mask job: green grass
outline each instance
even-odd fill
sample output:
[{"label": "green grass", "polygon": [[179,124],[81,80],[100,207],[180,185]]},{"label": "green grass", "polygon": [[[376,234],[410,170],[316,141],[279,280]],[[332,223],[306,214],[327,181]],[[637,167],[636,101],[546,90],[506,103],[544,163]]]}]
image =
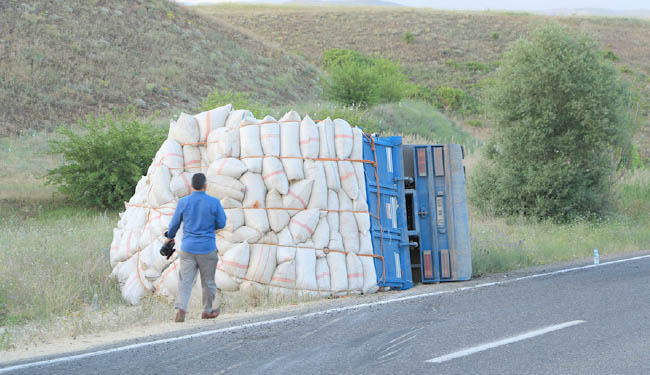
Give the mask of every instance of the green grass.
[{"label": "green grass", "polygon": [[599,249],[599,253],[605,255],[642,250],[650,250],[650,169],[638,169],[628,173],[618,183],[619,197],[617,211],[607,218],[595,222],[579,221],[567,224],[557,224],[520,218],[503,219],[483,216],[474,211],[470,212],[470,225],[473,271],[475,275],[507,271],[525,267],[571,260],[588,258],[593,255],[593,249]]}]

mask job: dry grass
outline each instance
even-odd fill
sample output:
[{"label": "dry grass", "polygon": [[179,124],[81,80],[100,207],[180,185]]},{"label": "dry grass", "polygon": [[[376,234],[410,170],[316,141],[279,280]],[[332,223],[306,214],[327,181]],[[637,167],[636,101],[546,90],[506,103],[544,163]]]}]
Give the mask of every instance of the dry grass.
[{"label": "dry grass", "polygon": [[30,129],[41,129],[72,122],[90,112],[104,112],[111,108],[134,104],[149,114],[159,110],[170,112],[180,110],[191,111],[199,105],[201,99],[216,88],[248,92],[270,103],[283,104],[317,95],[317,69],[298,58],[250,41],[248,37],[221,23],[206,18],[166,0],[104,1],[63,0],[56,2],[43,0],[29,1],[8,0],[0,2],[0,113],[0,135],[12,134]]}]

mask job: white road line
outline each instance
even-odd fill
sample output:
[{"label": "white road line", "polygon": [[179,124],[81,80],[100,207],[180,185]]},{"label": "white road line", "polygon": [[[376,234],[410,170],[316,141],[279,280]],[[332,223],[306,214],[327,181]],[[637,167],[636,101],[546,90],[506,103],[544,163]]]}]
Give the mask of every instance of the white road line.
[{"label": "white road line", "polygon": [[323,315],[345,311],[400,302],[404,301],[429,297],[476,289],[491,286],[505,284],[528,279],[543,277],[597,267],[602,267],[615,264],[650,258],[650,255],[645,255],[598,264],[572,268],[521,277],[502,281],[479,284],[473,286],[463,287],[451,290],[419,294],[360,304],[341,307],[300,315],[293,315],[287,317],[251,323],[214,330],[205,331],[187,335],[128,345],[114,348],[45,360],[0,368],[0,374],[29,368],[39,366],[43,366],[72,361],[149,346],[168,343],[239,330],[261,326],[271,325],[279,323],[310,318]]},{"label": "white road line", "polygon": [[425,361],[429,363],[440,363],[495,348],[546,334],[555,331],[584,323],[586,322],[582,320],[577,320],[551,326],[528,332],[512,337],[476,346],[438,357]]}]

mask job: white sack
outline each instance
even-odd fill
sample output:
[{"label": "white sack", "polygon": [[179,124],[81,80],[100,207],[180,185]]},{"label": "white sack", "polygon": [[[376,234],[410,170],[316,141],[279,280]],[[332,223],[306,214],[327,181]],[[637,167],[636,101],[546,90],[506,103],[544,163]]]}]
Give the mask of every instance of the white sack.
[{"label": "white sack", "polygon": [[264,208],[265,206],[266,195],[267,191],[261,175],[257,173],[247,172],[242,176],[240,180],[244,185],[246,190],[243,202],[243,208]]},{"label": "white sack", "polygon": [[239,158],[240,154],[240,134],[239,129],[218,128],[209,134],[207,144],[207,157],[209,162],[211,163],[218,159],[229,157]]},{"label": "white sack", "polygon": [[[302,162],[299,141],[300,143],[300,117],[296,111],[290,111],[280,119],[280,126],[281,142],[280,142],[282,161],[286,175],[289,180],[300,180],[304,179],[304,175],[302,166]],[[291,157],[297,157],[300,159],[294,159]]]},{"label": "white sack", "polygon": [[291,289],[295,288],[296,274],[296,269],[295,260],[291,260],[277,265],[272,277],[270,284],[276,286],[278,286]]},{"label": "white sack", "polygon": [[300,210],[304,210],[308,208],[308,203],[311,195],[313,180],[300,180],[290,185],[288,192],[283,198],[284,207],[288,209],[289,215],[292,216],[299,212]]},{"label": "white sack", "polygon": [[327,209],[327,187],[326,178],[322,161],[305,160],[303,165],[304,167],[305,179],[313,181],[312,189],[308,205],[309,208]]},{"label": "white sack", "polygon": [[187,172],[196,173],[201,172],[201,156],[200,151],[198,147],[193,145],[187,145],[183,147],[184,165],[184,170]]},{"label": "white sack", "polygon": [[235,291],[239,290],[240,283],[219,267],[223,267],[220,259],[215,273],[215,282],[219,290],[224,291]]},{"label": "white sack", "polygon": [[241,208],[243,207],[242,202],[229,197],[220,200],[223,208],[225,209],[230,208]]},{"label": "white sack", "polygon": [[276,209],[273,208],[283,208],[283,202],[282,198],[280,194],[277,190],[273,189],[268,192],[266,198],[266,207],[271,209],[267,211],[269,224],[272,231],[276,232],[280,232],[288,225],[290,218],[289,214],[286,210]]},{"label": "white sack", "polygon": [[201,155],[201,173],[207,174],[207,173],[210,163],[207,156],[207,147],[205,146],[199,146],[199,150]]},{"label": "white sack", "polygon": [[320,218],[317,226],[313,234],[312,238],[314,245],[314,249],[323,249],[327,247],[329,242],[330,230],[327,218],[326,216]]},{"label": "white sack", "polygon": [[289,185],[287,177],[284,171],[283,165],[279,158],[271,157],[265,157],[263,161],[263,180],[266,186],[270,190],[275,189],[281,194],[287,194]]},{"label": "white sack", "polygon": [[339,173],[342,189],[346,192],[350,199],[357,199],[359,189],[355,171],[352,163],[348,161],[338,161],[338,167]]},{"label": "white sack", "polygon": [[295,245],[295,241],[294,241],[291,233],[288,227],[285,227],[283,230],[278,233],[278,244],[282,246],[293,246]]},{"label": "white sack", "polygon": [[244,225],[244,209],[233,208],[235,209],[224,209],[227,218],[226,225],[222,230],[233,232],[239,228]]},{"label": "white sack", "polygon": [[316,254],[314,249],[298,248],[296,255],[296,286],[298,289],[311,290],[313,291],[319,289],[316,280]]},{"label": "white sack", "polygon": [[225,272],[232,276],[240,278],[244,278],[248,270],[250,255],[250,246],[246,241],[229,249],[220,259],[221,265],[222,263],[221,269]]},{"label": "white sack", "polygon": [[340,119],[336,119],[333,121],[335,129],[335,145],[337,158],[342,159],[348,159],[351,154],[353,146],[353,139],[354,139],[351,127],[345,120]]},{"label": "white sack", "polygon": [[162,145],[157,153],[152,165],[156,167],[163,165],[167,167],[176,174],[182,173],[184,160],[183,155],[183,151],[182,147],[179,143],[171,139],[167,139]]},{"label": "white sack", "polygon": [[294,260],[296,256],[297,248],[294,246],[278,246],[276,255],[277,263],[279,264]]},{"label": "white sack", "polygon": [[243,173],[247,172],[247,166],[243,162],[238,159],[229,157],[227,158],[218,159],[211,163],[208,170],[207,177],[214,179],[218,175],[227,176],[231,177],[235,179],[239,179]]},{"label": "white sack", "polygon": [[229,197],[239,201],[243,201],[246,190],[245,185],[238,180],[228,176],[215,175],[207,180],[207,194],[214,196],[222,200],[224,200]]},{"label": "white sack", "polygon": [[262,173],[262,157],[264,154],[262,150],[262,146],[260,140],[260,126],[255,123],[251,123],[245,122],[240,129],[241,157],[248,168],[249,172]]},{"label": "white sack", "polygon": [[225,127],[231,129],[239,129],[240,126],[243,120],[254,120],[254,116],[249,110],[243,110],[235,110],[230,112],[226,120]]},{"label": "white sack", "polygon": [[260,136],[262,148],[265,156],[273,156],[277,157],[280,156],[280,125],[272,116],[268,116],[264,118],[262,125],[260,123]]},{"label": "white sack", "polygon": [[329,212],[327,214],[327,218],[330,230],[330,231],[334,232],[338,232],[339,228],[339,215],[338,210],[340,209],[339,205],[338,194],[332,190],[328,190],[328,208]]},{"label": "white sack", "polygon": [[[320,158],[336,158],[336,154],[334,140],[334,126],[331,120],[328,118],[317,125],[319,131],[320,151]],[[338,168],[335,161],[324,161],[324,166],[328,188],[337,191],[340,189],[340,180],[338,174]]]},{"label": "white sack", "polygon": [[259,233],[264,234],[270,230],[270,226],[266,209],[255,209],[247,208],[249,209],[244,209],[245,225],[254,229]]},{"label": "white sack", "polygon": [[225,126],[225,122],[232,108],[232,104],[227,104],[227,105],[213,109],[208,111],[202,112],[194,116],[197,122],[199,130],[199,142],[206,142],[208,137],[212,130]]},{"label": "white sack", "polygon": [[199,132],[198,125],[194,117],[185,113],[181,113],[175,125],[172,129],[172,135],[175,140],[182,145],[194,143],[198,142],[199,138]]},{"label": "white sack", "polygon": [[327,256],[327,261],[329,268],[331,288],[335,295],[344,295],[347,293],[348,285],[347,273],[346,264],[346,255],[341,253],[335,252],[330,252]]},{"label": "white sack", "polygon": [[192,192],[191,187],[191,180],[194,173],[188,172],[185,172],[173,177],[170,184],[170,189],[173,195],[178,199],[190,194]]},{"label": "white sack", "polygon": [[161,206],[164,204],[174,200],[174,196],[170,189],[171,179],[171,175],[169,170],[166,166],[162,165],[157,167],[150,178],[151,182],[151,189],[148,196],[148,201],[150,206],[156,208]]},{"label": "white sack", "polygon": [[161,277],[154,283],[157,293],[161,295],[168,296],[170,300],[174,299],[177,295],[179,280],[179,276],[178,271],[180,263],[180,259],[175,259],[162,273]]},{"label": "white sack", "polygon": [[254,243],[258,242],[261,237],[262,237],[262,233],[251,227],[245,225],[233,232],[233,242],[243,242]]},{"label": "white sack", "polygon": [[301,153],[303,158],[318,158],[320,151],[319,133],[317,127],[313,120],[308,115],[303,118],[300,127],[300,147]]},{"label": "white sack", "polygon": [[350,291],[361,292],[363,288],[364,276],[362,264],[359,258],[356,254],[352,253],[348,253],[346,257],[346,261],[348,284],[348,288]]},{"label": "white sack", "polygon": [[355,212],[354,215],[357,223],[358,229],[360,233],[366,233],[370,228],[370,216],[368,212],[368,205],[365,199],[358,199],[353,201],[353,208]]},{"label": "white sack", "polygon": [[330,286],[330,277],[329,266],[325,257],[317,258],[316,265],[316,278],[318,289],[321,293],[322,296],[326,296],[331,295]]},{"label": "white sack", "polygon": [[246,275],[247,280],[253,281],[265,284],[269,284],[273,275],[273,273],[276,267],[276,258],[277,246],[273,245],[259,244],[254,244],[250,246],[250,260],[248,269]]},{"label": "white sack", "polygon": [[352,202],[349,198],[346,193],[341,191],[338,196],[339,198],[340,219],[339,230],[343,239],[344,247],[345,251],[357,253],[359,252],[359,233],[356,220],[354,213],[350,212],[353,209]]},{"label": "white sack", "polygon": [[291,218],[289,225],[289,228],[295,242],[300,243],[305,241],[312,236],[319,220],[320,215],[318,209],[308,209],[300,212]]}]

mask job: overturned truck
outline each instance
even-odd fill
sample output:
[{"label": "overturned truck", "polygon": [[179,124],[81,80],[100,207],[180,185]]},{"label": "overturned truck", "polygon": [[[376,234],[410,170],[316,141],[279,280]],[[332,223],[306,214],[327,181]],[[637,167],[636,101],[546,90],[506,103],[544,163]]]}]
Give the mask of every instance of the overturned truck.
[{"label": "overturned truck", "polygon": [[[291,111],[278,120],[269,116],[257,120],[248,110],[234,110],[230,104],[192,116],[184,114],[170,124],[169,135],[154,158],[146,176],[141,178],[114,231],[110,254],[113,276],[119,280],[124,298],[134,305],[148,292],[175,298],[178,285],[178,260],[175,256],[168,260],[158,253],[178,199],[189,194],[192,173],[203,172],[208,177],[207,193],[220,199],[227,215],[227,226],[216,233],[219,261],[215,277],[217,286],[222,291],[239,291],[253,297],[268,293],[281,295],[318,297],[373,293],[381,286],[405,289],[413,285],[413,280],[427,282],[468,279],[471,275],[462,153],[460,146],[402,146],[400,137],[377,137],[366,134],[341,119],[316,121]],[[416,174],[422,181],[420,191],[426,190],[431,199],[415,194]],[[177,248],[182,248],[182,226],[177,235]],[[418,169],[404,167],[404,155]],[[430,219],[423,208],[430,205],[434,211]],[[429,230],[421,229],[427,222],[436,224]],[[429,180],[422,168],[431,168]],[[442,172],[446,164],[449,173]],[[428,152],[416,151],[424,147]]]}]

